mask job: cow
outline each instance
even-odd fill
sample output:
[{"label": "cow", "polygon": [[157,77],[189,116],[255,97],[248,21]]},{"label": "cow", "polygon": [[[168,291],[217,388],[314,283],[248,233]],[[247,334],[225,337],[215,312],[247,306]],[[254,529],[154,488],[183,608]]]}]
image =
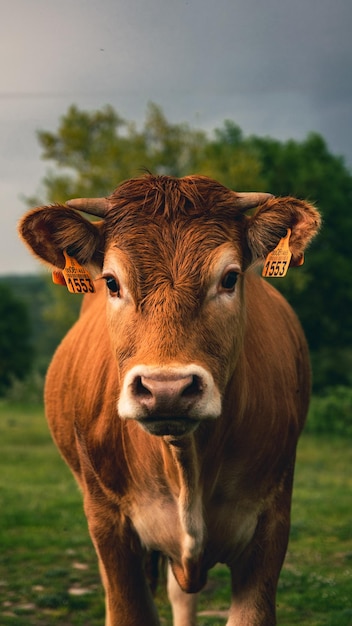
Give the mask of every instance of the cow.
[{"label": "cow", "polygon": [[[97,553],[106,597],[106,626],[156,626],[160,623],[146,571],[155,571],[156,555],[162,555],[168,569],[167,587],[175,626],[193,626],[196,622],[197,593],[206,585],[208,571],[219,562],[230,568],[232,597],[227,626],[273,626],[276,622],[275,593],[288,542],[296,444],[304,423],[310,397],[310,366],[306,341],[296,314],[276,289],[259,275],[258,266],[288,233],[292,267],[301,263],[304,250],[319,228],[320,218],[316,209],[306,201],[262,193],[238,193],[205,176],[195,175],[179,178],[149,174],[121,183],[109,197],[70,200],[64,205],[38,207],[28,212],[20,222],[19,233],[34,254],[59,274],[70,257],[92,274],[97,292],[86,294],[79,318],[58,348],[48,371],[45,389],[46,415],[54,440],[81,487],[90,535]],[[81,213],[90,213],[102,219],[92,221]]]}]

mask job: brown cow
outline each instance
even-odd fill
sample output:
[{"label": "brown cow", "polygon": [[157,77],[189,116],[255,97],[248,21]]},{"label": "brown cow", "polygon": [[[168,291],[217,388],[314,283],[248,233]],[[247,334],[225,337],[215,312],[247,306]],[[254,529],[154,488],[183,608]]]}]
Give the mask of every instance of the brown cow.
[{"label": "brown cow", "polygon": [[[59,347],[48,372],[45,395],[47,416],[53,437],[82,488],[89,530],[98,555],[107,601],[107,626],[156,626],[159,622],[144,568],[148,556],[160,551],[169,561],[168,589],[176,626],[190,626],[196,623],[196,595],[206,583],[208,570],[218,562],[227,564],[231,572],[232,596],[228,625],[269,626],[275,624],[275,592],[289,536],[290,508],[296,444],[306,416],[310,390],[310,369],[306,343],[298,319],[282,296],[253,270],[253,264],[264,259],[291,228],[292,265],[299,264],[303,251],[320,226],[318,212],[306,202],[290,198],[275,198],[266,194],[238,194],[203,176],[177,178],[148,176],[122,183],[109,198],[70,201],[67,206],[38,207],[22,218],[20,233],[33,252],[57,270],[64,268],[64,251],[101,278],[96,295],[87,295],[80,318]],[[103,221],[92,223],[72,208],[102,215]],[[255,215],[247,217],[243,211],[258,206]]]}]

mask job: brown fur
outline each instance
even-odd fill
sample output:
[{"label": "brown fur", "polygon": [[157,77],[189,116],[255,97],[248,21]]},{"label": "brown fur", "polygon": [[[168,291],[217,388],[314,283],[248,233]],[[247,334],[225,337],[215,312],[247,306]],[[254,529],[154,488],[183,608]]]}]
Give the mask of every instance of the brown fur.
[{"label": "brown fur", "polygon": [[[307,413],[310,389],[310,372],[307,346],[298,320],[285,300],[249,267],[272,250],[290,227],[293,256],[299,257],[320,225],[317,211],[307,203],[290,198],[270,199],[248,218],[236,207],[236,194],[205,177],[170,178],[149,176],[124,183],[110,196],[112,207],[104,223],[92,224],[64,207],[43,207],[28,213],[21,223],[22,236],[34,252],[50,264],[61,268],[64,248],[100,272],[104,258],[106,272],[121,271],[121,298],[113,294],[108,299],[101,283],[95,296],[87,296],[80,318],[59,347],[49,370],[46,387],[46,410],[53,437],[82,488],[90,533],[97,551],[107,598],[107,626],[156,626],[159,622],[143,570],[146,554],[156,551],[168,556],[181,592],[171,585],[176,626],[193,625],[195,606],[184,594],[198,592],[205,583],[208,570],[219,561],[227,564],[231,572],[233,593],[228,626],[270,626],[275,624],[275,591],[288,540],[295,447]],[[141,366],[163,368],[176,362],[186,366],[192,362],[210,372],[221,397],[221,414],[215,419],[202,419],[196,431],[186,436],[154,436],[140,427],[137,419],[120,419],[115,406],[128,373]],[[235,294],[222,293],[221,277],[228,257],[239,271]]]}]

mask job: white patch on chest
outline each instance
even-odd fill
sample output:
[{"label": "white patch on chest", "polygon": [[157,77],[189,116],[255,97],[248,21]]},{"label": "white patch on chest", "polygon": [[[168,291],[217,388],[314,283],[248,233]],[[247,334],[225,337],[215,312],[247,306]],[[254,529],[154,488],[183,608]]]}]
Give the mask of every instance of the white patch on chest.
[{"label": "white patch on chest", "polygon": [[169,557],[181,563],[196,559],[203,550],[204,526],[201,497],[197,498],[185,507],[182,498],[164,497],[160,495],[154,497],[150,494],[140,494],[131,506],[129,514],[138,535],[143,545],[148,549],[160,550]]}]

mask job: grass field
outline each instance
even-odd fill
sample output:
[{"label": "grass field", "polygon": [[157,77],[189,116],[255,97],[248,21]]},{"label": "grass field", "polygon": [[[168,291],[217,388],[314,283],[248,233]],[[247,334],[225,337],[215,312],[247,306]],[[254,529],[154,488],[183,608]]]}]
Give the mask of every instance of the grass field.
[{"label": "grass field", "polygon": [[[79,492],[69,472],[53,446],[40,407],[21,407],[3,403],[0,407],[0,626],[42,626],[63,625],[102,626],[104,622],[104,603],[94,552],[88,536]],[[304,435],[300,443],[296,473],[290,546],[280,581],[278,599],[278,621],[281,626],[319,626],[352,626],[352,442],[347,440],[322,438]],[[211,571],[209,584],[201,597],[199,626],[223,626],[226,621],[225,613],[229,603],[229,587],[227,570],[220,566]],[[172,625],[164,591],[160,591],[158,602],[163,624]],[[203,614],[214,610],[214,615]]]}]

